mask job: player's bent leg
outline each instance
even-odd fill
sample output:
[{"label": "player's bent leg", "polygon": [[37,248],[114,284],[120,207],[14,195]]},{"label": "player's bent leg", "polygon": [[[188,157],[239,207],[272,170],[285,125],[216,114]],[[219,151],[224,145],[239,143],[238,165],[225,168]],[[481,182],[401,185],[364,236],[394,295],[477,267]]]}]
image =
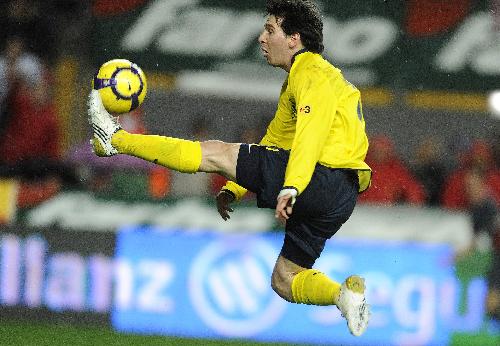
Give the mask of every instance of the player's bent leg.
[{"label": "player's bent leg", "polygon": [[354,275],[347,278],[341,286],[340,294],[337,305],[343,316],[346,318],[349,330],[355,336],[359,336],[364,333],[368,325],[370,315],[369,306],[366,302],[365,295],[365,286],[364,279],[356,275]]},{"label": "player's bent leg", "polygon": [[300,266],[280,255],[276,263],[272,276],[272,288],[278,295],[287,301],[300,304],[317,305],[337,305],[342,314],[346,319],[349,330],[354,336],[360,336],[367,328],[370,315],[369,306],[366,302],[365,295],[365,288],[364,279],[358,276],[354,275],[347,278],[342,285],[332,280],[323,273],[314,269],[308,269]]}]

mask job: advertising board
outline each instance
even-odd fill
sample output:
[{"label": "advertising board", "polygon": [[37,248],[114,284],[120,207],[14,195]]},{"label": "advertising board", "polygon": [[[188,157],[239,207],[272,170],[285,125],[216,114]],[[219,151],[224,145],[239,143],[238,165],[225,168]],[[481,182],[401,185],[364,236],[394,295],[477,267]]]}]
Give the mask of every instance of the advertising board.
[{"label": "advertising board", "polygon": [[270,275],[282,242],[283,233],[235,234],[215,233],[209,230],[190,231],[180,228],[128,227],[115,232],[70,231],[58,228],[30,228],[15,226],[0,228],[0,316],[4,319],[15,318],[27,320],[60,321],[111,325],[120,332],[210,338],[238,338],[277,342],[365,345],[444,345],[452,333],[477,333],[484,325],[486,284],[483,278],[471,276],[467,281],[460,282],[455,274],[453,251],[449,245],[381,241],[340,238],[329,242],[315,266],[339,282],[352,273],[363,275],[367,281],[367,297],[372,309],[370,327],[361,338],[354,338],[348,332],[345,322],[336,308],[289,304],[278,297],[270,288]]},{"label": "advertising board", "polygon": [[57,319],[62,320],[101,323],[108,323],[113,299],[113,259],[115,240],[115,234],[66,230],[57,228],[36,229],[19,226],[13,226],[8,228],[1,228],[0,241],[0,316],[7,317],[31,318],[46,320]]},{"label": "advertising board", "polygon": [[[455,0],[451,2],[430,0],[408,1],[342,1],[317,1],[324,14],[325,57],[342,69],[346,78],[359,87],[383,87],[401,90],[450,90],[474,92],[486,91],[499,87],[500,61],[498,27],[490,1]],[[262,87],[273,80],[269,76],[276,76],[261,55],[257,38],[264,24],[265,1],[256,0],[240,2],[212,0],[143,0],[131,2],[128,6],[114,4],[112,0],[99,0],[94,3],[93,55],[97,66],[118,55],[131,59],[147,70],[174,73],[185,71],[202,71],[182,79],[181,84],[205,81],[204,89],[217,88],[217,83],[206,83],[234,73],[242,86],[258,79],[262,80]]]},{"label": "advertising board", "polygon": [[174,230],[144,228],[122,230],[117,239],[116,259],[118,267],[116,300],[112,314],[112,324],[118,331],[209,338],[248,338],[261,341],[270,341],[362,345],[401,345],[405,344],[436,345],[446,344],[451,333],[466,322],[468,326],[481,324],[484,308],[484,282],[477,282],[469,298],[469,312],[461,316],[457,309],[461,288],[453,273],[453,255],[450,246],[340,240],[330,241],[315,266],[339,282],[352,273],[363,275],[367,281],[367,297],[372,309],[370,327],[361,338],[354,338],[349,334],[345,322],[336,307],[322,307],[290,304],[280,299],[270,288],[270,276],[282,242],[282,233],[223,235],[206,232],[187,234]]}]

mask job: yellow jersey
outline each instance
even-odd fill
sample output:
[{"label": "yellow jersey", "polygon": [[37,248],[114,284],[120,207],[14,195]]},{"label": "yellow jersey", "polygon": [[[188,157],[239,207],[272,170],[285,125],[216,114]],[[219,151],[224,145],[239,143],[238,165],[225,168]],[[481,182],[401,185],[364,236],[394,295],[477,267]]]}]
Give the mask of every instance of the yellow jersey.
[{"label": "yellow jersey", "polygon": [[[304,52],[296,55],[289,74],[282,87],[276,113],[267,130],[260,144],[290,150],[290,155],[285,174],[284,186],[295,187],[300,194],[307,187],[317,163],[330,168],[341,168],[357,170],[359,182],[359,192],[366,190],[370,186],[371,168],[364,162],[368,148],[368,140],[365,130],[365,124],[359,90],[343,78],[342,73],[319,54],[310,52]],[[231,181],[223,188],[232,191],[239,200],[247,191]]]}]

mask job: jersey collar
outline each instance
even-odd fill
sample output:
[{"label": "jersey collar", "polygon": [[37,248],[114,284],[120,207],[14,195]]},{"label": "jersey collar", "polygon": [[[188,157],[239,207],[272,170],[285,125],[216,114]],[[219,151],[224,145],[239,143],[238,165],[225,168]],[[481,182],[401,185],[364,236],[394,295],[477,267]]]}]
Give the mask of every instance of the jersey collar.
[{"label": "jersey collar", "polygon": [[306,48],[304,48],[300,50],[295,53],[292,57],[291,62],[291,66],[293,66],[296,56],[297,56],[308,51]]}]

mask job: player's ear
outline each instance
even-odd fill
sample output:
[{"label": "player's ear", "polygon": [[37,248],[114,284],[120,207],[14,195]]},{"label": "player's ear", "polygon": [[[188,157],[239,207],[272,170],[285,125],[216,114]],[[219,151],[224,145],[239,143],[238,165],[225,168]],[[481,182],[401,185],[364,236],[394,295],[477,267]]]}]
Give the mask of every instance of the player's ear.
[{"label": "player's ear", "polygon": [[288,43],[289,47],[290,48],[292,49],[296,47],[300,44],[301,44],[301,40],[300,33],[296,32],[298,33],[292,33],[289,37]]}]

